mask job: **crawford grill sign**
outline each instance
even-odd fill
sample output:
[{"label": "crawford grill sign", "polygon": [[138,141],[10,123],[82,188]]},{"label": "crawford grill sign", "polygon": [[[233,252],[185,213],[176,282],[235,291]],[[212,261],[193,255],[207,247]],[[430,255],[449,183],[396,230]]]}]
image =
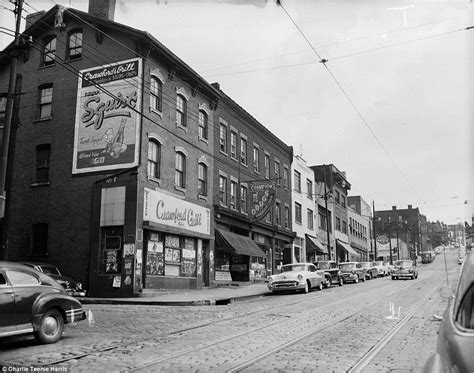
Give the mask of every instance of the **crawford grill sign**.
[{"label": "crawford grill sign", "polygon": [[132,59],[107,65],[81,70],[79,76],[76,109],[74,150],[73,163],[73,173],[80,173],[128,168],[138,164],[139,134],[141,93],[142,59]]},{"label": "crawford grill sign", "polygon": [[274,205],[276,193],[276,181],[259,181],[257,182],[250,182],[249,187],[251,199],[250,203],[250,220],[253,222],[260,220],[266,216],[266,215]]}]

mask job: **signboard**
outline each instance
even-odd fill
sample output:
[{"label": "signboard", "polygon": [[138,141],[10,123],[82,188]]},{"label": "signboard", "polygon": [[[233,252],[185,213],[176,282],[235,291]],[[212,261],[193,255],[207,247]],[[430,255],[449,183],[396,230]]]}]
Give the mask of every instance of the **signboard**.
[{"label": "signboard", "polygon": [[276,181],[256,181],[254,182],[249,182],[249,188],[251,197],[250,204],[250,221],[255,222],[264,218],[273,206],[275,201],[276,193]]},{"label": "signboard", "polygon": [[79,76],[76,109],[73,163],[73,174],[128,168],[138,164],[139,136],[141,100],[142,60],[137,58],[107,65],[81,70]]},{"label": "signboard", "polygon": [[201,234],[210,235],[210,209],[180,199],[145,187],[144,192],[144,201],[143,220],[157,223],[182,230]]},{"label": "signboard", "polygon": [[379,237],[378,235],[376,239],[377,243],[382,244],[388,244],[389,242],[389,238],[385,235],[380,235]]}]

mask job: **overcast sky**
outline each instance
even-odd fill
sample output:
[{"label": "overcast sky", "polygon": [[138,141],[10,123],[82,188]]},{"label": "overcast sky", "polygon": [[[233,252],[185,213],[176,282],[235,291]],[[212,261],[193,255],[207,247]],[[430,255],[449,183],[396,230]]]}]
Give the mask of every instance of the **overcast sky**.
[{"label": "overcast sky", "polygon": [[[474,24],[474,8],[469,0],[417,1],[391,0],[282,0],[282,7],[272,0],[222,0],[218,1],[152,0],[117,0],[115,21],[150,33],[210,82],[219,82],[222,90],[304,158],[309,165],[332,163],[345,174],[352,185],[351,195],[361,195],[370,205],[374,200],[376,209],[406,208],[409,203],[432,221],[439,220],[449,224],[471,220],[474,203],[473,163],[472,98],[473,30],[462,30]],[[88,0],[26,0],[25,11],[48,10],[56,3],[87,11]],[[13,14],[0,6],[0,25],[14,29]],[[2,50],[11,39],[0,33],[0,46]],[[2,0],[2,6],[12,9],[7,0]],[[319,63],[320,58],[328,60],[326,65]]]}]

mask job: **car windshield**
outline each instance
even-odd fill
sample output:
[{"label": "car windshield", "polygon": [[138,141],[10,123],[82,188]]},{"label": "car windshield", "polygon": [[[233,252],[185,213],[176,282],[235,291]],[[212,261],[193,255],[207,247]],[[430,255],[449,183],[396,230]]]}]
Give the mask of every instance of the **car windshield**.
[{"label": "car windshield", "polygon": [[342,264],[341,263],[340,268],[344,270],[345,269],[354,269],[356,267],[355,263],[344,263],[346,264]]},{"label": "car windshield", "polygon": [[412,262],[410,261],[396,261],[394,264],[395,266],[403,268],[407,268],[412,267]]},{"label": "car windshield", "polygon": [[281,272],[285,272],[300,271],[306,271],[308,270],[308,266],[307,265],[297,264],[295,265],[285,265],[281,268]]},{"label": "car windshield", "polygon": [[331,267],[330,263],[328,262],[320,262],[316,263],[316,266],[320,269],[330,269]]},{"label": "car windshield", "polygon": [[46,274],[50,274],[61,275],[59,271],[56,267],[54,267],[44,266],[40,268],[42,268],[42,272]]},{"label": "car windshield", "polygon": [[361,263],[362,268],[370,268],[370,263],[366,262],[362,262],[364,263]]}]

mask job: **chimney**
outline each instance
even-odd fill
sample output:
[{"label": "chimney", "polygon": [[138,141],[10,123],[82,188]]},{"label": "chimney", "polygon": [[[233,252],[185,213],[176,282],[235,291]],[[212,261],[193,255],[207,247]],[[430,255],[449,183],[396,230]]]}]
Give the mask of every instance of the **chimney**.
[{"label": "chimney", "polygon": [[412,205],[408,205],[408,209],[412,209]]},{"label": "chimney", "polygon": [[396,206],[392,206],[392,210],[397,210],[397,207]]},{"label": "chimney", "polygon": [[220,84],[217,82],[213,82],[215,83],[211,83],[211,86],[215,88],[216,90],[220,91]]},{"label": "chimney", "polygon": [[89,0],[89,4],[88,13],[93,16],[110,21],[114,21],[114,15],[116,3],[116,0]]},{"label": "chimney", "polygon": [[33,24],[41,17],[45,14],[45,11],[38,11],[40,12],[32,13],[28,14],[26,17],[26,25],[25,29],[27,29]]}]

